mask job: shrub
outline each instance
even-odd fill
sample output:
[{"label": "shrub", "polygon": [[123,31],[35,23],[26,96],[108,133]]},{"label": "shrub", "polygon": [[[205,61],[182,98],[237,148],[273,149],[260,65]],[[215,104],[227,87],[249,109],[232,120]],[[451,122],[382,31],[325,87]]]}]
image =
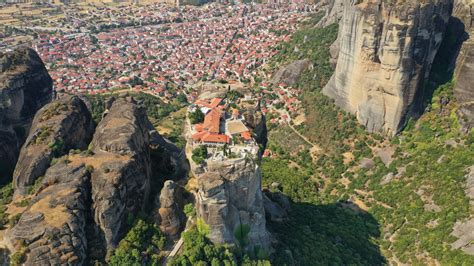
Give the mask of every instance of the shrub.
[{"label": "shrub", "polygon": [[25,247],[21,247],[18,251],[12,254],[10,258],[10,262],[12,266],[22,265],[26,260],[27,257],[26,256],[27,248]]},{"label": "shrub", "polygon": [[21,213],[19,213],[9,218],[9,225],[11,229],[13,227],[17,224],[21,217]]},{"label": "shrub", "polygon": [[193,112],[189,114],[189,118],[191,123],[194,124],[202,123],[204,120],[204,115],[199,108]]},{"label": "shrub", "polygon": [[186,217],[190,218],[195,216],[196,215],[196,211],[194,205],[191,203],[184,205],[184,212],[186,216]]},{"label": "shrub", "polygon": [[161,258],[157,254],[165,247],[166,239],[157,226],[153,222],[149,222],[143,219],[137,219],[132,227],[125,237],[125,238],[120,241],[119,245],[109,260],[109,265],[142,265],[147,264],[154,265],[158,265]]},{"label": "shrub", "polygon": [[207,158],[208,154],[207,147],[202,145],[193,150],[192,154],[192,158],[195,163],[200,164],[204,163],[204,162]]}]

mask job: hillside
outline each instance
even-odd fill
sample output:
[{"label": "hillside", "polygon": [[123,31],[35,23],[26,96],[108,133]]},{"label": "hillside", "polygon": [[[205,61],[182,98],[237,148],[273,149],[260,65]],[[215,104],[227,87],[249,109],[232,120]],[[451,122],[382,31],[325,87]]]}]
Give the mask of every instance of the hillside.
[{"label": "hillside", "polygon": [[[450,74],[448,66],[434,68],[429,79],[435,88],[434,96],[428,101],[426,112],[416,120],[411,120],[400,134],[392,138],[366,132],[357,122],[354,116],[339,109],[332,100],[322,94],[321,90],[329,79],[332,73],[330,66],[330,46],[337,36],[333,33],[337,27],[333,25],[322,29],[306,28],[296,33],[290,43],[284,45],[276,59],[275,66],[306,58],[310,59],[315,67],[304,72],[295,86],[304,89],[301,98],[305,106],[306,122],[295,128],[321,150],[312,155],[310,146],[296,152],[293,143],[277,136],[293,134],[291,128],[269,131],[269,149],[275,154],[262,162],[263,186],[290,196],[293,203],[287,222],[270,223],[270,230],[274,232],[279,242],[274,262],[278,264],[295,262],[299,265],[309,265],[317,261],[323,263],[373,265],[388,263],[428,264],[474,264],[474,257],[457,248],[469,248],[469,241],[460,244],[453,231],[469,230],[461,224],[473,215],[474,208],[470,205],[466,186],[469,169],[474,163],[474,132],[462,133],[456,114],[458,106],[453,90],[456,80],[438,78]],[[301,44],[303,40],[319,40],[309,45]],[[451,51],[445,50],[437,54],[441,57]],[[450,45],[440,45],[445,48]]]}]

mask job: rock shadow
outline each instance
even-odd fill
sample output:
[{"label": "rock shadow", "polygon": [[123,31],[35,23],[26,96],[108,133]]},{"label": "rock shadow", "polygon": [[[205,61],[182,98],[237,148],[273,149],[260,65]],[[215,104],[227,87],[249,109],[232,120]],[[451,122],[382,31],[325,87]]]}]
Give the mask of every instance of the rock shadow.
[{"label": "rock shadow", "polygon": [[348,202],[340,202],[326,205],[319,205],[308,203],[293,203],[290,211],[288,220],[281,222],[266,222],[273,236],[279,241],[275,246],[276,251],[272,256],[272,262],[276,265],[383,265],[387,263],[375,241],[381,235],[379,223],[373,216],[352,203]]},{"label": "rock shadow", "polygon": [[418,116],[422,114],[426,107],[431,103],[433,95],[438,87],[449,82],[453,79],[457,60],[461,50],[463,43],[469,39],[469,35],[463,22],[459,18],[451,17],[448,24],[444,39],[433,62],[428,80],[424,85],[423,89],[418,91],[418,93],[423,95],[417,95],[415,99],[420,99],[420,102],[416,105],[422,107],[418,112]]}]

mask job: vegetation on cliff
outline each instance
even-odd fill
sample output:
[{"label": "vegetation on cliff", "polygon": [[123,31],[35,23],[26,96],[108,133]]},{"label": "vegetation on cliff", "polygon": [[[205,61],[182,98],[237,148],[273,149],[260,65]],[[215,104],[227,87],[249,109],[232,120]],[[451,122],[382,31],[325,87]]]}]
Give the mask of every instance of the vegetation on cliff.
[{"label": "vegetation on cliff", "polygon": [[[456,115],[457,103],[452,95],[453,81],[438,86],[424,115],[416,121],[411,121],[406,129],[397,137],[389,139],[376,134],[368,134],[356,123],[355,118],[336,107],[331,100],[321,94],[320,90],[331,75],[324,66],[329,64],[329,41],[321,41],[329,36],[330,27],[325,29],[304,29],[303,39],[296,32],[295,39],[276,58],[282,63],[297,59],[310,58],[317,50],[318,60],[326,61],[308,70],[300,79],[298,86],[304,89],[303,96],[307,119],[303,125],[297,127],[298,131],[318,147],[319,152],[315,152],[307,145],[300,145],[301,149],[296,149],[282,136],[293,135],[291,127],[273,129],[269,134],[269,147],[274,153],[274,157],[262,160],[263,186],[278,189],[272,186],[275,182],[279,184],[282,192],[294,200],[288,221],[280,223],[270,223],[270,228],[279,241],[273,260],[275,264],[292,263],[308,265],[317,261],[323,264],[344,264],[377,265],[391,261],[413,264],[474,264],[474,258],[450,246],[457,239],[451,235],[455,223],[470,216],[469,201],[464,192],[466,169],[474,163],[474,132],[464,136],[460,133]],[[317,39],[315,46],[307,49],[300,45],[304,39]]]},{"label": "vegetation on cliff", "polygon": [[[174,266],[201,265],[209,265],[216,266],[223,265],[228,266],[235,265],[258,266],[266,266],[271,265],[269,261],[258,257],[256,254],[250,254],[253,258],[243,251],[238,247],[233,248],[220,245],[215,245],[209,240],[207,236],[209,230],[203,222],[198,219],[197,221],[197,225],[182,234],[184,242],[183,250],[181,254],[169,262],[169,265]],[[236,230],[237,233],[242,231]]]},{"label": "vegetation on cliff", "polygon": [[109,260],[109,265],[159,265],[161,258],[159,252],[165,248],[166,239],[159,229],[159,227],[152,222],[140,218],[135,221],[133,226],[124,238],[120,241],[119,245]]}]

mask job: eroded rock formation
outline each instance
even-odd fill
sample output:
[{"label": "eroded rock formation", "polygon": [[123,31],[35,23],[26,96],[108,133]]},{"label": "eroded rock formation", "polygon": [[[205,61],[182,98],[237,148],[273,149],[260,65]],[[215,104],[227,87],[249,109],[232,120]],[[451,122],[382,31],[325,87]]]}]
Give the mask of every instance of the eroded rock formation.
[{"label": "eroded rock formation", "polygon": [[156,221],[160,226],[161,231],[166,235],[171,236],[177,236],[181,230],[184,224],[185,219],[184,214],[182,211],[183,207],[182,190],[174,181],[168,180],[164,184],[156,203],[158,209],[155,215]]},{"label": "eroded rock formation", "polygon": [[27,251],[26,265],[80,265],[84,263],[86,256],[87,242],[85,232],[86,222],[90,205],[90,175],[85,165],[73,166],[63,160],[49,168],[40,188],[37,192],[30,205],[22,215],[17,225],[12,229],[10,238],[15,243],[23,242]]},{"label": "eroded rock formation", "polygon": [[45,106],[36,114],[28,137],[20,152],[20,155],[14,173],[13,182],[16,193],[26,194],[28,186],[32,186],[38,177],[43,176],[54,157],[59,157],[65,154],[71,149],[85,149],[89,143],[92,137],[94,126],[91,115],[82,100],[75,96],[66,96]]},{"label": "eroded rock formation", "polygon": [[261,186],[261,171],[259,166],[250,158],[240,158],[242,159],[226,160],[221,162],[217,161],[208,161],[208,171],[197,177],[198,185],[198,191],[196,197],[196,207],[198,215],[210,228],[209,238],[215,243],[224,244],[233,244],[237,243],[235,233],[241,225],[249,226],[248,242],[251,248],[257,246],[268,250],[270,247],[270,236],[266,229],[265,216]]},{"label": "eroded rock formation", "polygon": [[338,23],[339,21],[342,17],[344,9],[344,2],[346,2],[346,0],[323,0],[324,4],[326,11],[326,13],[324,17],[320,20],[316,26],[319,27],[326,27],[334,23]]},{"label": "eroded rock formation", "polygon": [[468,38],[462,45],[456,64],[455,78],[456,82],[454,89],[454,94],[459,104],[459,108],[457,114],[461,125],[464,132],[469,132],[474,126],[474,89],[473,85],[474,77],[474,42],[473,38],[474,32],[473,24],[474,6],[474,0],[455,0],[454,16],[459,19],[463,24],[464,28],[463,30],[467,32]]},{"label": "eroded rock formation", "polygon": [[[88,151],[72,151],[60,158],[46,172],[45,177],[41,181],[38,191],[34,192],[31,203],[22,215],[18,224],[11,229],[11,239],[14,243],[22,240],[27,244],[27,265],[48,264],[83,264],[85,259],[102,261],[106,255],[111,253],[128,230],[130,218],[136,217],[143,208],[147,200],[150,187],[150,140],[147,126],[149,122],[144,107],[138,106],[133,99],[120,98],[115,101],[107,114],[98,125]],[[76,139],[76,144],[80,146],[81,138],[89,123],[90,115],[85,119],[78,118],[85,107],[81,100],[75,96],[56,101],[42,109],[34,120],[45,122],[53,128],[61,128],[58,132],[70,134],[62,139],[68,144],[67,138]],[[81,129],[76,128],[74,132],[67,131],[75,128],[67,126],[73,122],[77,126],[85,126]],[[36,153],[29,151],[30,147],[25,145],[25,151],[28,155]],[[52,110],[62,110],[58,114]],[[89,143],[84,140],[85,147]],[[48,119],[41,120],[47,115]]]},{"label": "eroded rock formation", "polygon": [[455,0],[454,2],[454,6],[453,15],[461,20],[464,24],[467,29],[470,29],[474,24],[474,1],[472,0]]},{"label": "eroded rock formation", "polygon": [[268,130],[266,124],[266,118],[265,114],[261,110],[260,104],[256,104],[258,105],[245,108],[243,114],[246,120],[247,125],[248,125],[254,134],[254,137],[257,143],[265,147],[267,143],[267,136]]},{"label": "eroded rock formation", "polygon": [[306,59],[302,60],[298,60],[287,65],[281,67],[275,74],[272,79],[272,83],[276,84],[283,83],[289,86],[293,86],[297,81],[303,72],[309,67],[310,67],[310,61]]},{"label": "eroded rock formation", "polygon": [[19,150],[27,135],[33,118],[37,111],[51,100],[53,92],[52,87],[52,80],[40,58],[34,50],[30,49],[20,49],[13,52],[4,54],[0,54],[0,178],[11,177],[16,161],[18,158]]},{"label": "eroded rock formation", "polygon": [[335,72],[332,78],[323,91],[327,95],[335,99],[336,104],[346,110],[356,114],[359,122],[365,125],[369,131],[380,131],[390,134],[395,134],[404,126],[408,118],[415,113],[422,107],[423,94],[422,87],[430,71],[432,63],[441,44],[447,23],[450,17],[453,6],[453,0],[403,1],[373,0],[362,0],[360,1],[344,1],[343,17],[340,22],[338,41],[340,46]]},{"label": "eroded rock formation", "polygon": [[147,128],[147,117],[145,108],[137,105],[133,99],[116,99],[105,118],[98,125],[90,146],[95,156],[83,159],[94,168],[91,179],[92,187],[92,197],[95,221],[103,233],[107,250],[113,250],[126,232],[128,216],[135,217],[144,206],[149,194],[151,170],[150,168],[149,135]]}]

